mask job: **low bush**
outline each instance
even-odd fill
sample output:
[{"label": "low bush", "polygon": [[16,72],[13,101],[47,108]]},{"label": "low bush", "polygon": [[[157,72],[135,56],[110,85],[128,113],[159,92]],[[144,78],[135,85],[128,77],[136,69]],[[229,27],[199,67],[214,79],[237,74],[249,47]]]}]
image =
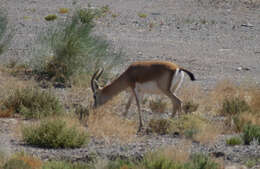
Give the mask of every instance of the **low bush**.
[{"label": "low bush", "polygon": [[250,111],[250,108],[247,102],[243,99],[236,97],[234,98],[226,98],[223,102],[221,112],[224,115],[230,116],[235,115],[246,111]]},{"label": "low bush", "polygon": [[243,143],[241,138],[239,137],[232,137],[226,140],[226,144],[231,146],[240,145]]},{"label": "low bush", "polygon": [[42,91],[38,88],[33,88],[29,87],[27,88],[17,89],[12,92],[9,97],[3,101],[3,109],[7,112],[12,112],[12,114],[17,113],[23,115],[26,119],[39,118],[48,116],[53,115],[58,115],[62,113],[63,109],[61,104],[57,98],[52,94],[50,92]]},{"label": "low bush", "polygon": [[202,154],[193,154],[191,157],[191,163],[190,161],[191,168],[189,169],[220,169],[220,165],[212,160],[206,155]]},{"label": "low bush", "polygon": [[55,119],[48,119],[50,120],[45,119],[43,120],[38,124],[31,125],[23,127],[22,131],[22,135],[23,139],[27,144],[40,147],[47,148],[77,148],[83,146],[87,141],[88,136],[86,132],[81,129],[79,125],[73,124],[67,124],[72,122],[71,121],[59,119],[53,118]]},{"label": "low bush", "polygon": [[259,143],[257,144],[260,144],[260,126],[251,124],[247,124],[247,126],[246,124],[243,130],[242,137],[245,144],[248,145],[254,140],[255,140]]},{"label": "low bush", "polygon": [[[151,132],[156,133],[161,135],[166,134],[173,134],[178,133],[183,136],[187,138],[193,139],[198,141],[199,137],[197,138],[195,137],[206,130],[204,129],[211,129],[211,128],[215,130],[215,128],[211,127],[207,120],[197,115],[187,114],[188,115],[183,115],[178,118],[174,119],[151,119],[148,125]],[[211,132],[211,137],[213,137],[212,133]]]},{"label": "low bush", "polygon": [[215,162],[208,157],[208,156],[201,154],[194,154],[190,156],[190,160],[187,162],[177,162],[171,159],[165,155],[159,152],[152,152],[154,153],[150,153],[146,154],[142,160],[135,160],[132,162],[127,161],[123,160],[118,160],[111,162],[113,161],[110,162],[107,168],[110,169],[220,169],[220,165]]},{"label": "low bush", "polygon": [[182,135],[186,136],[188,138],[194,139],[196,135],[197,134],[202,131],[202,129],[206,128],[209,124],[207,120],[203,118],[198,115],[186,114],[188,115],[184,115],[177,119],[173,119],[172,125],[171,127],[171,131],[173,132],[177,132],[181,134]]},{"label": "low bush", "polygon": [[149,125],[150,130],[154,133],[156,133],[162,135],[166,134],[170,134],[171,130],[170,129],[171,125],[171,121],[168,119],[161,119],[155,120],[157,119],[151,119],[149,122],[148,127]]},{"label": "low bush", "polygon": [[57,15],[53,14],[52,14],[45,16],[45,20],[48,21],[52,21],[57,19]]},{"label": "low bush", "polygon": [[87,9],[82,9],[76,10],[72,16],[68,16],[65,21],[61,21],[57,24],[42,32],[36,42],[40,47],[33,52],[33,57],[30,63],[29,63],[33,70],[38,75],[38,79],[46,79],[56,83],[63,84],[66,86],[70,85],[75,77],[81,76],[82,74],[87,75],[89,80],[94,71],[101,67],[106,69],[105,75],[110,73],[108,72],[122,60],[122,52],[115,52],[112,46],[105,40],[92,34],[94,26],[94,20],[97,14],[96,10],[91,8]]}]

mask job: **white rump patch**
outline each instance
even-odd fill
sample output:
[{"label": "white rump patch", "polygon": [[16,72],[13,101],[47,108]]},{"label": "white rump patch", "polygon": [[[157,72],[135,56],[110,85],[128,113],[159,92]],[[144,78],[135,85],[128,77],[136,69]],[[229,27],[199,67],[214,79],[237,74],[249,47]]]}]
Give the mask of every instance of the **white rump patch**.
[{"label": "white rump patch", "polygon": [[171,91],[174,93],[178,90],[181,85],[183,81],[184,76],[184,72],[179,70],[179,68],[177,68],[173,76],[171,88]]}]

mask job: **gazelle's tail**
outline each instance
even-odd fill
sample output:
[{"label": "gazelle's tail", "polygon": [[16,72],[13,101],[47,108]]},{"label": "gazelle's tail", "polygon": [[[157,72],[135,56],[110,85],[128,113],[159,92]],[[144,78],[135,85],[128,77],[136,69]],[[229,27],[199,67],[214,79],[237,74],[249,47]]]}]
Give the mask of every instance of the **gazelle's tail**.
[{"label": "gazelle's tail", "polygon": [[191,80],[194,81],[196,80],[194,74],[191,72],[183,68],[180,68],[181,71],[183,71],[188,74]]}]

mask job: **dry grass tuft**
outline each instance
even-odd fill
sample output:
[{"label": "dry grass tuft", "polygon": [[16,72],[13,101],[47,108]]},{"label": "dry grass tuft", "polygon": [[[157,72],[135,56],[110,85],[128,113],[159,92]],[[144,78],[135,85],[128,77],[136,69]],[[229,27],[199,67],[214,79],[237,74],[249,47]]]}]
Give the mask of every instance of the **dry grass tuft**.
[{"label": "dry grass tuft", "polygon": [[18,159],[23,161],[27,164],[33,169],[40,169],[42,168],[42,164],[41,160],[35,157],[27,155],[22,155],[24,156],[18,157]]},{"label": "dry grass tuft", "polygon": [[[183,102],[183,111],[186,113],[190,113],[196,111],[202,111],[201,108],[206,108],[202,105],[204,105],[205,100],[204,99],[206,94],[205,93],[201,88],[199,85],[187,83],[189,84],[186,85],[182,88],[181,89],[178,95],[179,95]],[[201,104],[202,106],[200,106]]]},{"label": "dry grass tuft", "polygon": [[123,119],[117,115],[112,113],[108,110],[105,108],[99,108],[98,110],[94,111],[89,115],[88,120],[88,128],[91,135],[103,138],[104,139],[108,142],[114,140],[112,139],[117,139],[122,142],[127,142],[132,141],[135,137],[137,129],[137,126],[135,122],[133,122]]},{"label": "dry grass tuft", "polygon": [[217,112],[221,109],[223,101],[226,99],[235,98],[243,98],[245,95],[246,94],[244,90],[240,87],[229,80],[221,80],[221,81],[217,83],[216,87],[208,94],[209,98],[207,98],[208,104],[209,105],[212,107],[215,112]]},{"label": "dry grass tuft", "polygon": [[199,142],[203,144],[212,144],[217,140],[218,136],[222,133],[224,129],[223,129],[222,125],[219,125],[211,123],[207,123],[206,125],[202,126],[199,133],[198,133],[194,136],[194,140]]},{"label": "dry grass tuft", "polygon": [[158,113],[156,112],[160,113],[164,113],[165,112],[167,107],[167,103],[163,101],[162,97],[159,98],[155,100],[150,100],[149,102],[149,106],[152,111]]},{"label": "dry grass tuft", "polygon": [[24,80],[20,78],[13,77],[10,73],[4,70],[4,69],[0,67],[0,99],[7,96],[7,95],[10,91],[11,90],[15,89],[24,88],[30,86],[34,86],[36,85],[35,81],[31,80]]},{"label": "dry grass tuft", "polygon": [[121,142],[126,142],[133,141],[136,135],[137,127],[137,126],[136,122],[130,121],[124,118],[123,118],[116,114],[114,108],[118,106],[117,103],[116,99],[112,101],[111,101],[105,105],[95,110],[91,110],[89,116],[87,120],[88,129],[90,134],[97,137],[102,138],[109,142],[115,139],[116,139]]},{"label": "dry grass tuft", "polygon": [[250,98],[249,104],[252,109],[252,111],[257,113],[260,114],[260,88],[258,87],[254,87],[249,90]]},{"label": "dry grass tuft", "polygon": [[34,86],[36,85],[35,81],[31,80],[24,80],[18,77],[14,77],[10,74],[9,70],[8,72],[5,68],[0,67],[0,118],[4,118],[11,117],[13,114],[13,110],[9,109],[10,110],[5,109],[2,107],[3,103],[12,91],[16,89],[20,89],[25,88],[29,86]]}]

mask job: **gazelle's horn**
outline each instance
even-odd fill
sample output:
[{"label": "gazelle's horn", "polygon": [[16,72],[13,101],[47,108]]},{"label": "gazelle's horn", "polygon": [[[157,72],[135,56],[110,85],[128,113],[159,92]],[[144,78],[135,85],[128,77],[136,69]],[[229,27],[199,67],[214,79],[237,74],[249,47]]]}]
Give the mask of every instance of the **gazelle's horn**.
[{"label": "gazelle's horn", "polygon": [[91,88],[93,92],[95,92],[97,87],[96,78],[97,74],[99,74],[100,70],[100,69],[96,71],[93,75],[91,79]]},{"label": "gazelle's horn", "polygon": [[104,70],[104,68],[100,68],[98,72],[97,77],[95,79],[97,82],[98,80],[102,74]]}]

